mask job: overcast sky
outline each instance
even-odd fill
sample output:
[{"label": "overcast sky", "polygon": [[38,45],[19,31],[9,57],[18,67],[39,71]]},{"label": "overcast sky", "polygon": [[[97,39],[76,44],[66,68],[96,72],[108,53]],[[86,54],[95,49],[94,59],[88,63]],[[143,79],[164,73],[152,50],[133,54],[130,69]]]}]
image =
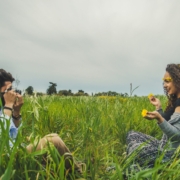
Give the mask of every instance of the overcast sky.
[{"label": "overcast sky", "polygon": [[129,93],[130,85],[131,82],[134,88],[138,86],[140,87],[133,93],[139,95],[147,95],[150,93],[159,94],[163,94],[162,82],[162,78],[165,72],[166,65],[170,63],[179,63],[180,51],[180,0],[168,0],[4,0],[0,0],[0,61],[1,67],[7,71],[12,73],[14,77],[20,80],[19,88],[22,90],[31,85],[36,91],[45,92],[49,85],[49,81],[57,83],[57,90],[70,89],[75,92],[81,89],[90,94],[109,90],[121,93]]}]

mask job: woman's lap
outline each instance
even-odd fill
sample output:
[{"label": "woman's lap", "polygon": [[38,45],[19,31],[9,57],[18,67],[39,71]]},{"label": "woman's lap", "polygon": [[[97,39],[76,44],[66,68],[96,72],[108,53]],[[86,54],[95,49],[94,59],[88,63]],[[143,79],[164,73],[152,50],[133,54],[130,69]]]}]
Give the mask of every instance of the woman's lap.
[{"label": "woman's lap", "polygon": [[[141,167],[153,167],[157,157],[162,153],[159,149],[159,147],[160,141],[151,136],[144,134],[140,132],[130,131],[128,134],[126,139],[127,143],[127,152],[128,156],[134,152],[136,153],[134,159],[134,163],[138,163]],[[171,156],[172,155],[168,153],[164,155],[164,159],[168,160]]]},{"label": "woman's lap", "polygon": [[144,151],[150,152],[155,151],[159,150],[158,149],[158,148],[160,141],[151,136],[144,134],[140,132],[130,131],[127,136],[126,140],[127,146],[127,153],[130,154],[135,150],[142,145],[144,149]]}]

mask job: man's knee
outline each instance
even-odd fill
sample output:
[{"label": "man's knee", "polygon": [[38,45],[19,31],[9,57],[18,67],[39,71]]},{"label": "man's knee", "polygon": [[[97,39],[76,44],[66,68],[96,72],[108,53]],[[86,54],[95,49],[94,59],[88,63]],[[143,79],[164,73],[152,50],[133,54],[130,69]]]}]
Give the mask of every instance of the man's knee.
[{"label": "man's knee", "polygon": [[45,136],[43,137],[55,137],[60,136],[56,133],[50,133],[52,134],[48,134]]}]

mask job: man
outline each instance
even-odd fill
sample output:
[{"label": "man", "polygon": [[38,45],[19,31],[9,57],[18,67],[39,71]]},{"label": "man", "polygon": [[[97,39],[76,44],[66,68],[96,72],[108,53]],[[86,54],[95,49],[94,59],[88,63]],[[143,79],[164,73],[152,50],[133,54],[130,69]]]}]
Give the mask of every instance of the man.
[{"label": "man", "polygon": [[[0,110],[0,120],[5,122],[5,125],[8,118],[9,120],[10,118],[10,123],[9,134],[10,138],[15,141],[15,139],[16,139],[21,122],[21,116],[20,111],[21,113],[21,108],[23,105],[23,96],[12,89],[12,83],[14,80],[13,76],[9,73],[4,70],[5,69],[0,69],[0,88],[1,96],[2,106]],[[31,144],[26,147],[28,153],[30,153],[35,150],[36,151],[40,150],[46,147],[48,143],[52,143],[57,149],[61,156],[65,155],[64,156],[65,160],[65,167],[69,170],[72,166],[70,160],[74,161],[71,154],[70,153],[69,149],[67,148],[65,144],[62,140],[58,135],[58,134],[53,133],[47,135],[41,139],[39,140],[38,144]],[[81,173],[82,171],[80,166],[76,163],[74,163],[75,165],[75,169],[76,169]],[[13,143],[10,142],[10,146],[13,146]]]}]

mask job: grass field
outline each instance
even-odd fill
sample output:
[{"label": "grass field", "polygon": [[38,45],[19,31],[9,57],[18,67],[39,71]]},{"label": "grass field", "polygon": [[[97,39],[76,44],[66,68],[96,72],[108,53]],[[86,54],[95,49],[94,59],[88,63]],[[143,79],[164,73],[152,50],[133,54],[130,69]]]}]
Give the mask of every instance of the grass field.
[{"label": "grass field", "polygon": [[[23,143],[28,144],[36,139],[50,133],[57,133],[62,138],[77,160],[86,163],[86,170],[81,178],[94,180],[98,179],[105,180],[119,180],[123,179],[123,173],[129,175],[128,179],[157,179],[161,180],[168,179],[180,179],[180,173],[179,169],[180,163],[178,158],[174,158],[170,165],[157,163],[155,167],[151,169],[128,173],[125,169],[127,160],[126,153],[126,135],[129,130],[133,130],[148,134],[160,139],[163,134],[159,129],[155,120],[153,122],[143,119],[141,112],[144,108],[150,111],[154,110],[147,97],[130,97],[126,98],[118,97],[74,97],[44,96],[42,97],[26,97],[22,111],[22,118],[23,124],[13,149],[9,149],[9,138],[7,134],[8,130],[3,128],[3,124],[1,123],[2,133],[0,139],[0,174],[1,180],[7,180],[11,179],[16,180],[53,180],[76,179],[76,173],[69,174],[64,168],[63,159],[59,157],[56,149],[50,146],[46,150],[29,154],[26,153]],[[48,154],[46,166],[42,165],[42,161],[44,154]],[[163,105],[166,105],[166,97],[159,96]],[[116,170],[108,172],[106,170],[110,166],[115,166]]]}]

